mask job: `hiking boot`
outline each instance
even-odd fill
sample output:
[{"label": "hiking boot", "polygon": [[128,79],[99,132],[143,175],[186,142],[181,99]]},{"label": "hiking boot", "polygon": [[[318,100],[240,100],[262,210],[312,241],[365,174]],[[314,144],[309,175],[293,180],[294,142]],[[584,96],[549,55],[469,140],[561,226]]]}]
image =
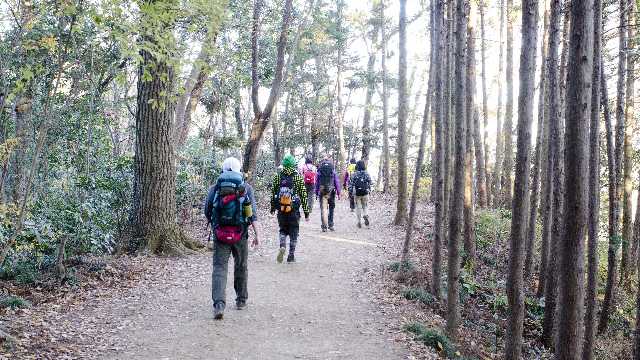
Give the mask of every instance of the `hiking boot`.
[{"label": "hiking boot", "polygon": [[355,212],[355,209],[351,208],[350,210],[351,212]]},{"label": "hiking boot", "polygon": [[295,261],[295,257],[293,253],[290,253],[287,258],[287,262],[290,263],[296,262]]},{"label": "hiking boot", "polygon": [[214,305],[214,319],[218,320],[222,320],[224,316],[224,310],[225,306],[223,302],[219,302],[215,304]]},{"label": "hiking boot", "polygon": [[237,310],[244,310],[247,306],[246,300],[239,300],[237,301],[236,302],[236,306]]},{"label": "hiking boot", "polygon": [[358,228],[362,228],[362,226],[361,222],[358,222],[357,225]]},{"label": "hiking boot", "polygon": [[284,256],[285,252],[285,248],[284,247],[280,247],[276,260],[277,260],[277,263],[282,263],[283,261]]},{"label": "hiking boot", "polygon": [[334,226],[332,225],[330,225],[329,228],[330,231],[334,232],[335,230]]},{"label": "hiking boot", "polygon": [[370,225],[369,218],[368,216],[364,216],[363,219],[364,217],[364,222],[367,227]]},{"label": "hiking boot", "polygon": [[327,227],[323,225],[322,224],[321,230],[322,228],[322,232],[327,232]]}]

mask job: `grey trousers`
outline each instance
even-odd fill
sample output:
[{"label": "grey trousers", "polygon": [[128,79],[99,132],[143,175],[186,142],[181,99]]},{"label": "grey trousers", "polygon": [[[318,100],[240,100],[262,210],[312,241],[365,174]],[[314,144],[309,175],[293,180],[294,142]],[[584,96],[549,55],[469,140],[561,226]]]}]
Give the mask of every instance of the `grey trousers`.
[{"label": "grey trousers", "polygon": [[358,222],[359,224],[361,221],[361,217],[368,217],[368,213],[367,209],[368,205],[368,195],[360,196],[354,196],[356,214]]},{"label": "grey trousers", "polygon": [[248,235],[247,231],[239,243],[232,245],[224,244],[214,239],[213,269],[212,278],[212,299],[214,304],[221,302],[226,305],[226,289],[229,257],[232,255],[234,259],[234,287],[236,294],[236,301],[246,301],[248,297],[247,283],[248,271],[247,261],[248,259]]},{"label": "grey trousers", "polygon": [[315,185],[313,185],[305,184],[306,189],[307,193],[307,202],[310,213],[311,212],[313,211],[313,207],[315,198]]}]

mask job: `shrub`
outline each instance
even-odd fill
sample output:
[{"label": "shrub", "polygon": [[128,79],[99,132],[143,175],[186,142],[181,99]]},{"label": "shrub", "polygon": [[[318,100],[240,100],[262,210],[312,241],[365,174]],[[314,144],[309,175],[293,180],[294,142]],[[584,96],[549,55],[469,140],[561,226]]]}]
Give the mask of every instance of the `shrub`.
[{"label": "shrub", "polygon": [[8,296],[1,299],[0,300],[0,307],[3,308],[9,308],[13,309],[22,308],[27,308],[31,306],[30,302],[18,296]]},{"label": "shrub", "polygon": [[486,248],[497,241],[499,239],[503,242],[507,240],[510,234],[510,224],[511,222],[510,213],[503,210],[479,210],[476,215],[476,224],[475,229],[477,246],[481,249]]},{"label": "shrub", "polygon": [[421,288],[407,288],[402,291],[402,295],[405,299],[410,300],[416,300],[421,302],[424,304],[428,305],[433,303],[435,299],[430,293]]},{"label": "shrub", "polygon": [[406,262],[397,261],[392,263],[388,267],[390,271],[394,272],[398,272],[401,270],[409,272],[414,270],[415,266],[410,262],[408,261]]},{"label": "shrub", "polygon": [[405,326],[405,330],[416,335],[416,339],[422,342],[426,345],[433,348],[439,353],[451,359],[459,358],[460,354],[456,351],[454,346],[446,336],[433,329],[429,329],[422,324],[414,322]]}]

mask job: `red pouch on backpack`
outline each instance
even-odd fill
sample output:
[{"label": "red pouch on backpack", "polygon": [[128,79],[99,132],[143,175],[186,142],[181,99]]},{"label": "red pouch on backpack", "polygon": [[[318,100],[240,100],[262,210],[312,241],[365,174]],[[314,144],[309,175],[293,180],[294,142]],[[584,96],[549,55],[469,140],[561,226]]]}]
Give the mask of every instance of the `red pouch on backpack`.
[{"label": "red pouch on backpack", "polygon": [[233,245],[239,242],[242,238],[242,228],[235,226],[220,226],[215,229],[215,235],[217,240],[225,244]]}]

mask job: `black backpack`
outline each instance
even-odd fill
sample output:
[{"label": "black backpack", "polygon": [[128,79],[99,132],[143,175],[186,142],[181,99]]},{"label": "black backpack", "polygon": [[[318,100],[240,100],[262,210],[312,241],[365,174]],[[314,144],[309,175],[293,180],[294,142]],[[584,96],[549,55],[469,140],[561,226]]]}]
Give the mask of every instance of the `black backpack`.
[{"label": "black backpack", "polygon": [[353,176],[351,180],[354,191],[356,196],[363,196],[368,195],[370,191],[369,187],[370,187],[365,171],[357,171]]},{"label": "black backpack", "polygon": [[334,189],[334,185],[333,178],[334,168],[333,164],[329,161],[325,159],[320,165],[318,169],[318,181],[320,186],[324,188],[328,192]]}]

